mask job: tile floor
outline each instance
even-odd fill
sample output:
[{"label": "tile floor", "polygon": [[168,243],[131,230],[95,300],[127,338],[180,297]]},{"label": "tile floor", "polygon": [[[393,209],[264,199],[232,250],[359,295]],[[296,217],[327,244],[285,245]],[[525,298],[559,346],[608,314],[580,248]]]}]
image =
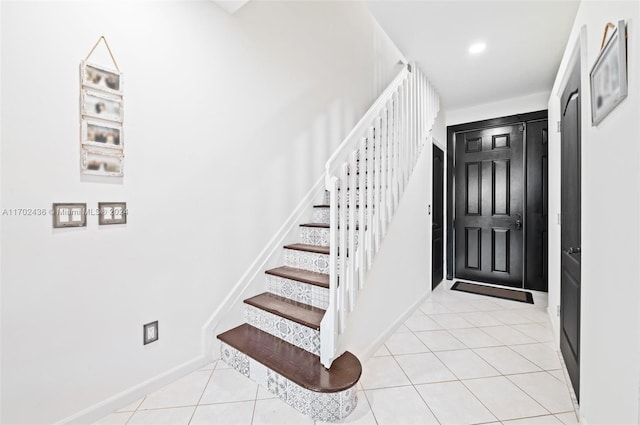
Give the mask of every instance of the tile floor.
[{"label": "tile floor", "polygon": [[[534,293],[535,306],[449,290],[452,282],[444,281],[433,293],[363,366],[358,407],[344,422],[351,424],[578,424],[565,372],[555,349],[546,312],[546,294]],[[219,360],[100,420],[95,424],[255,424],[313,424],[313,420],[299,413]]]}]

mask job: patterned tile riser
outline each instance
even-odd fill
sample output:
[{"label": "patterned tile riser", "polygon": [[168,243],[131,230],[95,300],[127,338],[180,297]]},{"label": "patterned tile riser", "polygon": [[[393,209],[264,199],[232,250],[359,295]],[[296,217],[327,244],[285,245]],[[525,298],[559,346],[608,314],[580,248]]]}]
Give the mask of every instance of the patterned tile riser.
[{"label": "patterned tile riser", "polygon": [[[330,210],[327,206],[327,208],[314,208],[314,210],[312,218],[312,222],[315,223],[330,224]],[[356,225],[359,225],[359,208],[356,212]],[[350,214],[350,209],[347,209],[347,221],[349,220]],[[368,223],[368,216],[365,210],[365,222]]]},{"label": "patterned tile riser", "polygon": [[329,274],[329,255],[288,249],[284,249],[284,253],[285,257],[284,261],[286,266],[297,268],[319,273]]},{"label": "patterned tile riser", "polygon": [[320,354],[320,332],[279,316],[249,305],[245,305],[245,318],[247,323],[261,330],[279,338],[316,355]]},{"label": "patterned tile riser", "polygon": [[316,420],[324,422],[337,422],[349,416],[355,409],[358,401],[357,390],[355,386],[343,391],[334,393],[319,393],[303,388],[281,375],[273,371],[230,346],[221,342],[221,359],[230,366],[237,370],[300,412]]},{"label": "patterned tile riser", "polygon": [[324,309],[328,309],[329,297],[329,289],[293,280],[271,275],[266,275],[267,289],[268,292],[296,301]]},{"label": "patterned tile riser", "polygon": [[301,243],[306,244],[320,246],[329,246],[329,233],[330,233],[328,228],[308,227],[300,227],[299,237]]}]

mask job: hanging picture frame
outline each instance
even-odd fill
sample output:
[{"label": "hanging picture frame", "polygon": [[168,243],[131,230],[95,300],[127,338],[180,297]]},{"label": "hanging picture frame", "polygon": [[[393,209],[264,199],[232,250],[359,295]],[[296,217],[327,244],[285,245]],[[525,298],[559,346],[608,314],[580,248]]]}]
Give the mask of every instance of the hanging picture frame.
[{"label": "hanging picture frame", "polygon": [[95,150],[83,149],[81,156],[81,170],[83,174],[102,176],[124,176],[124,157],[119,153],[112,153]]},{"label": "hanging picture frame", "polygon": [[83,146],[91,146],[103,148],[114,149],[122,151],[124,146],[124,134],[122,126],[118,123],[111,123],[93,120],[85,119],[81,123],[82,128],[81,132],[82,134],[81,138]]},{"label": "hanging picture frame", "polygon": [[628,94],[627,70],[626,26],[624,20],[620,20],[616,25],[608,24],[606,28],[603,43],[606,38],[608,28],[615,27],[614,32],[603,47],[590,72],[592,125],[597,126]]},{"label": "hanging picture frame", "polygon": [[86,89],[82,89],[81,100],[81,112],[84,116],[122,123],[124,114],[123,101],[122,97],[103,93],[102,92]]},{"label": "hanging picture frame", "polygon": [[81,64],[81,82],[82,86],[102,91],[113,94],[122,95],[123,93],[123,74],[119,71],[95,64],[82,61]]}]

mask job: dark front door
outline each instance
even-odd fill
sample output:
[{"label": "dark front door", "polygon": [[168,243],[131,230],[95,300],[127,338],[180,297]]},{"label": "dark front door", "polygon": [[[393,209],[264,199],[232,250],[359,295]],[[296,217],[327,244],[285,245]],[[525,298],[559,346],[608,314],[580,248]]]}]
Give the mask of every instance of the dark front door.
[{"label": "dark front door", "polygon": [[575,393],[579,398],[580,330],[581,277],[581,147],[580,124],[581,119],[580,108],[580,65],[576,64],[566,87],[561,97],[562,118],[561,133],[561,288],[561,298],[560,313],[561,325],[560,346]]},{"label": "dark front door", "polygon": [[456,199],[455,224],[455,276],[460,278],[519,287],[523,285],[523,211],[524,207],[523,190],[523,148],[524,122],[487,129],[472,130],[455,134],[455,187]]},{"label": "dark front door", "polygon": [[433,180],[432,203],[433,207],[432,222],[432,288],[434,288],[442,281],[444,265],[443,257],[444,253],[444,195],[443,191],[444,187],[444,152],[436,146],[433,146]]}]

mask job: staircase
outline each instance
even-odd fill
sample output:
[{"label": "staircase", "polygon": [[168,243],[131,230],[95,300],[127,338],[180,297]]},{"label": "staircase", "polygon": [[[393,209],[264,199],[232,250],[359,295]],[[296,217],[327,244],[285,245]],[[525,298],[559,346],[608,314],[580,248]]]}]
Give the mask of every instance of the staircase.
[{"label": "staircase", "polygon": [[321,204],[313,206],[312,222],[299,226],[299,243],[284,246],[284,266],[266,270],[266,292],[244,300],[246,323],[219,335],[221,359],[302,413],[322,422],[336,422],[346,417],[355,409],[357,402],[357,384],[362,372],[361,362],[344,348],[350,343],[343,338],[349,315],[356,307],[359,290],[365,288],[367,274],[381,245],[436,116],[439,106],[438,96],[426,78],[414,67],[407,66],[390,84],[327,162],[325,177],[325,196]]},{"label": "staircase", "polygon": [[246,323],[219,335],[222,360],[272,393],[302,413],[324,422],[338,421],[350,414],[357,404],[357,391],[355,387],[361,375],[361,364],[353,354],[347,352],[335,360],[330,369],[325,369],[320,362],[320,323],[329,304],[329,205],[314,205],[313,222],[300,225],[300,243],[284,246],[284,266],[265,271],[267,292],[244,300]]}]

